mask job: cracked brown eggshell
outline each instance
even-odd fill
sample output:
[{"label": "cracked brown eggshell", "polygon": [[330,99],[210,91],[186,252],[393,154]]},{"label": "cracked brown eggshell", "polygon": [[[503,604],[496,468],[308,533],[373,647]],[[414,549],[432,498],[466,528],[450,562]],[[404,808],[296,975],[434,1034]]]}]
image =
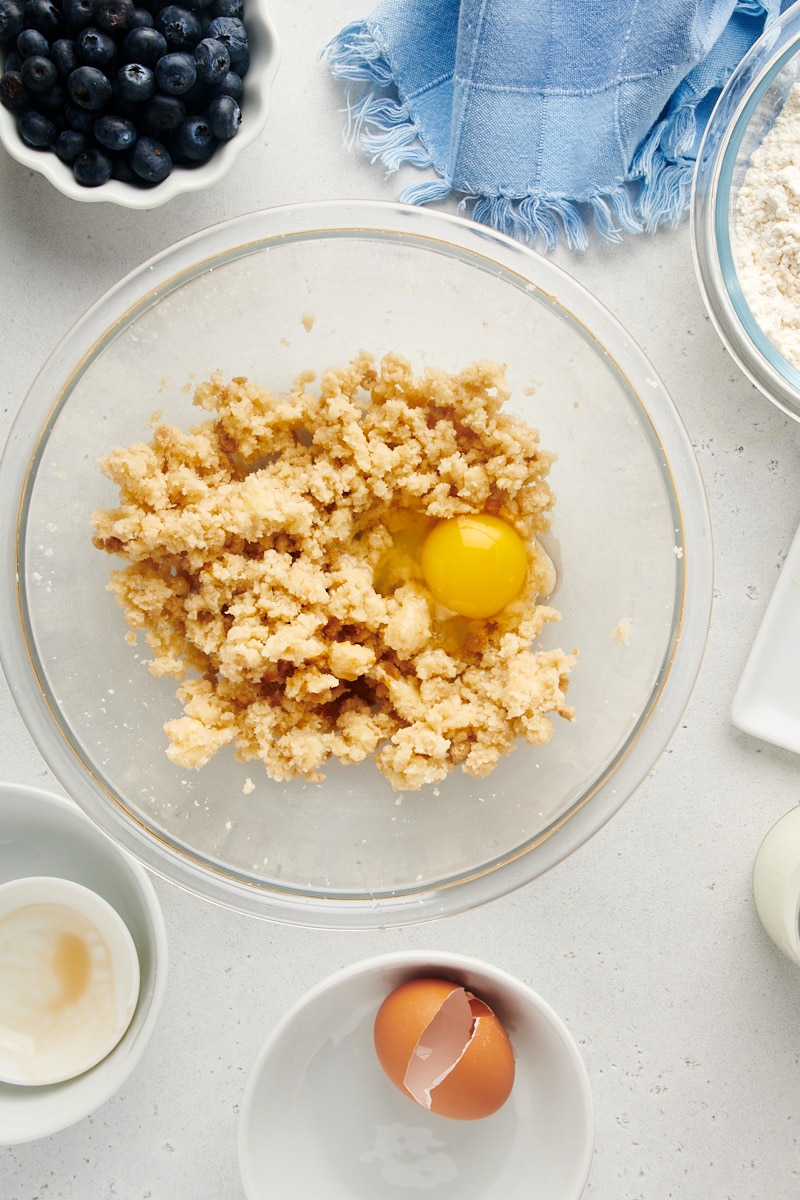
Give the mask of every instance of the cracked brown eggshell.
[{"label": "cracked brown eggshell", "polygon": [[387,996],[377,1013],[374,1026],[374,1042],[378,1060],[391,1082],[411,1099],[438,1115],[461,1120],[482,1119],[497,1111],[507,1101],[513,1087],[515,1068],[513,1049],[503,1025],[488,1005],[454,981],[425,977],[404,982]]}]

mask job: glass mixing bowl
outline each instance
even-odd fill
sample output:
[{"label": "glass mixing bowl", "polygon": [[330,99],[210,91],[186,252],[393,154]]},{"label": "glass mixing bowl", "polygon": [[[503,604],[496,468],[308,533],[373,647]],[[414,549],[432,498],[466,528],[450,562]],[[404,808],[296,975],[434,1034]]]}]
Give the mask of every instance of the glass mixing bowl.
[{"label": "glass mixing bowl", "polygon": [[706,129],[697,160],[691,204],[691,231],[696,274],[710,318],[728,351],[751,382],[786,414],[800,420],[800,371],[783,357],[761,328],[745,297],[737,270],[736,225],[738,195],[754,153],[772,127],[800,75],[800,6],[794,4],[762,34],[737,66],[720,95]]},{"label": "glass mixing bowl", "polygon": [[[47,361],[17,415],[0,468],[0,495],[11,518],[3,532],[0,652],[10,686],[33,737],[57,778],[101,828],[155,871],[211,900],[274,920],[340,928],[411,923],[466,909],[527,883],[585,842],[628,798],[660,754],[683,711],[701,660],[710,615],[712,540],[702,481],[685,430],[653,367],[615,319],[561,269],[515,242],[460,218],[382,202],[327,202],[253,213],[186,238],[128,275],[87,312]],[[362,349],[401,352],[418,370],[429,364],[455,371],[481,357],[507,363],[513,411],[540,429],[542,445],[558,455],[550,476],[557,500],[547,546],[559,570],[553,602],[564,619],[547,628],[541,643],[581,651],[568,693],[578,719],[557,722],[552,742],[540,749],[521,744],[485,779],[456,772],[440,785],[397,796],[369,760],[357,766],[330,765],[322,783],[269,781],[258,762],[240,763],[225,749],[199,772],[177,768],[167,759],[164,722],[180,714],[173,679],[156,679],[125,638],[126,620],[106,587],[114,560],[92,547],[91,511],[116,505],[118,495],[96,464],[109,447],[147,440],[152,411],[184,428],[199,421],[190,386],[213,373],[248,376],[281,391],[302,371],[346,362]]]}]

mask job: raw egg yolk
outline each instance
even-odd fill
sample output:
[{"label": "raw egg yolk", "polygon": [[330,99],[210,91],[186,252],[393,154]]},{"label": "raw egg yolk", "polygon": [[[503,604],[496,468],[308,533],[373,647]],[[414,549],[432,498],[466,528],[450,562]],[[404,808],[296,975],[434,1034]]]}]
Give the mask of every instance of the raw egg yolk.
[{"label": "raw egg yolk", "polygon": [[436,599],[447,608],[463,616],[474,618],[485,618],[495,615],[519,593],[526,578],[528,560],[524,542],[506,520],[487,514],[459,516],[438,522],[426,537],[421,550],[421,567],[425,581]]}]

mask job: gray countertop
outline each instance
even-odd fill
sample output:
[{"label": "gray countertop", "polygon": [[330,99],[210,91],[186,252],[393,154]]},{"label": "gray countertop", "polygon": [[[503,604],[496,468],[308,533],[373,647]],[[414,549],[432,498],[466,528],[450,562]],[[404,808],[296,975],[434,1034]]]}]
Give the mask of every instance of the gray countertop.
[{"label": "gray countertop", "polygon": [[[705,479],[715,537],[715,604],[705,659],[689,707],[662,757],[621,812],[583,848],[538,881],[479,910],[420,927],[363,933],[318,932],[273,925],[217,909],[157,879],[171,946],[171,969],[162,1020],[139,1066],[122,1091],[91,1116],[56,1136],[0,1151],[1,1200],[230,1200],[243,1195],[236,1158],[237,1115],[247,1074],[266,1035],[291,1003],[324,975],[374,953],[403,948],[447,948],[490,960],[534,986],[566,1021],[586,1058],[596,1109],[596,1148],[586,1195],[591,1200],[791,1200],[800,1193],[800,972],[768,941],[755,913],[750,879],[755,855],[768,828],[798,801],[798,759],[731,727],[729,709],[743,666],[800,516],[800,429],[757,393],[726,354],[706,315],[693,272],[688,222],[678,229],[591,247],[583,256],[559,250],[554,258],[599,297],[637,339],[663,379],[687,427]],[[258,207],[333,197],[395,198],[403,181],[342,146],[342,94],[317,59],[318,51],[343,24],[366,10],[354,0],[271,0],[283,53],[267,129],[216,188],[144,213],[68,201],[42,179],[0,152],[2,391],[0,435],[4,436],[41,363],[81,312],[124,272],[185,234]],[[59,791],[0,680],[0,778]]]}]

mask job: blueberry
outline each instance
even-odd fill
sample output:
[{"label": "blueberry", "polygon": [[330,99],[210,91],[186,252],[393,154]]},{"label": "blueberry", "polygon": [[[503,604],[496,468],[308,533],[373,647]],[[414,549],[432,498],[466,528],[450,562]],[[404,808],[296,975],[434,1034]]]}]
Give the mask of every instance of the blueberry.
[{"label": "blueberry", "polygon": [[208,101],[211,97],[211,92],[210,85],[205,84],[200,80],[196,78],[195,82],[187,92],[180,94],[183,100],[189,113],[199,113],[204,111]]},{"label": "blueberry", "polygon": [[94,122],[96,118],[95,113],[69,101],[65,104],[65,117],[70,128],[88,136],[92,134]]},{"label": "blueberry", "polygon": [[242,119],[242,111],[236,100],[229,96],[225,95],[212,99],[207,110],[207,120],[214,137],[221,141],[227,141],[234,137],[240,127]]},{"label": "blueberry", "polygon": [[67,77],[67,91],[74,103],[86,109],[96,111],[103,107],[110,99],[112,94],[112,86],[107,76],[96,67],[84,65],[77,68]]},{"label": "blueberry", "polygon": [[0,79],[0,102],[8,111],[17,114],[28,108],[31,102],[31,94],[25,86],[21,73],[16,71],[6,71]]},{"label": "blueberry", "polygon": [[168,51],[166,40],[162,34],[154,28],[141,27],[131,30],[126,36],[122,45],[122,54],[126,62],[136,63],[149,67],[154,67],[159,58],[163,57]]},{"label": "blueberry", "polygon": [[50,48],[50,56],[60,76],[65,77],[79,65],[75,40],[65,38],[55,40]]},{"label": "blueberry", "polygon": [[15,0],[0,0],[0,44],[4,45],[14,43],[24,26],[23,9]]},{"label": "blueberry", "polygon": [[109,68],[113,66],[117,56],[117,46],[111,35],[95,27],[87,27],[80,31],[76,39],[77,56],[81,64],[99,68],[107,72]]},{"label": "blueberry", "polygon": [[143,127],[148,134],[158,140],[169,139],[179,128],[186,116],[186,109],[183,100],[177,96],[169,96],[157,93],[144,110]]},{"label": "blueberry", "polygon": [[73,173],[77,182],[83,186],[90,187],[102,186],[110,177],[112,169],[112,160],[106,151],[96,146],[90,146],[78,155],[73,162]]},{"label": "blueberry", "polygon": [[47,92],[52,89],[58,78],[58,73],[55,65],[50,58],[38,55],[32,55],[23,61],[21,71],[23,81],[28,89],[35,94]]},{"label": "blueberry", "polygon": [[240,75],[233,71],[229,71],[221,82],[212,88],[212,96],[218,96],[227,95],[238,101],[241,99],[243,92],[243,81]]},{"label": "blueberry", "polygon": [[249,51],[247,34],[244,24],[238,17],[215,17],[209,24],[206,31],[206,36],[223,42],[229,51],[231,66],[241,74],[240,64],[247,60]]},{"label": "blueberry", "polygon": [[138,178],[131,165],[127,154],[114,154],[112,157],[112,169],[111,178],[127,183],[138,183]]},{"label": "blueberry", "polygon": [[95,9],[95,22],[98,28],[113,35],[123,34],[133,27],[132,25],[135,9],[134,0],[100,0]]},{"label": "blueberry", "polygon": [[145,8],[136,7],[133,14],[130,25],[131,30],[142,28],[154,28],[154,16]]},{"label": "blueberry", "polygon": [[181,159],[193,163],[206,162],[214,150],[216,143],[208,122],[204,117],[199,115],[191,115],[183,122],[178,131],[176,139],[176,151]]},{"label": "blueberry", "polygon": [[242,18],[244,5],[242,0],[212,0],[210,11],[213,17],[223,16],[230,17]]},{"label": "blueberry", "polygon": [[65,20],[68,26],[74,30],[84,27],[92,23],[94,14],[93,0],[63,0],[63,7]]},{"label": "blueberry", "polygon": [[158,183],[164,180],[170,173],[172,169],[172,159],[166,147],[157,140],[146,137],[140,137],[133,148],[130,155],[130,165],[139,178],[151,183]]},{"label": "blueberry", "polygon": [[23,60],[30,56],[37,55],[46,57],[49,53],[49,42],[41,32],[33,29],[25,29],[17,36],[16,47]]},{"label": "blueberry", "polygon": [[137,132],[135,124],[130,120],[117,115],[107,114],[98,118],[95,122],[93,130],[96,141],[105,148],[114,151],[121,151],[130,149],[136,140]]},{"label": "blueberry", "polygon": [[121,100],[134,103],[140,103],[148,100],[154,95],[156,88],[154,72],[148,67],[136,62],[124,64],[116,76],[116,88],[117,94]]},{"label": "blueberry", "polygon": [[242,78],[248,73],[250,62],[250,53],[248,47],[245,51],[238,55],[235,62],[232,59],[232,66]]},{"label": "blueberry", "polygon": [[170,49],[177,50],[192,49],[201,39],[203,35],[201,23],[197,16],[188,9],[172,4],[168,4],[155,16],[155,27],[164,35]]},{"label": "blueberry", "polygon": [[63,20],[61,12],[58,6],[50,0],[26,0],[23,12],[26,27],[38,30],[49,40],[53,40],[60,36],[63,31]]},{"label": "blueberry", "polygon": [[66,119],[64,115],[65,104],[67,99],[65,87],[58,82],[46,92],[35,95],[34,104],[39,110],[47,115],[58,124],[59,129],[66,127]]},{"label": "blueberry", "polygon": [[211,84],[221,82],[230,69],[230,59],[228,51],[224,44],[215,39],[205,38],[198,43],[194,50],[194,54],[197,76],[202,82]]},{"label": "blueberry", "polygon": [[79,155],[88,148],[88,139],[86,135],[71,129],[67,129],[59,133],[54,145],[54,150],[58,158],[66,164],[72,164]]},{"label": "blueberry", "polygon": [[193,56],[183,51],[175,51],[162,56],[155,65],[155,76],[157,84],[161,91],[169,95],[180,95],[189,91],[196,81],[196,69]]},{"label": "blueberry", "polygon": [[30,147],[38,149],[44,149],[52,147],[57,137],[57,130],[55,124],[47,117],[34,109],[26,109],[18,115],[17,120],[18,129],[23,142]]}]

